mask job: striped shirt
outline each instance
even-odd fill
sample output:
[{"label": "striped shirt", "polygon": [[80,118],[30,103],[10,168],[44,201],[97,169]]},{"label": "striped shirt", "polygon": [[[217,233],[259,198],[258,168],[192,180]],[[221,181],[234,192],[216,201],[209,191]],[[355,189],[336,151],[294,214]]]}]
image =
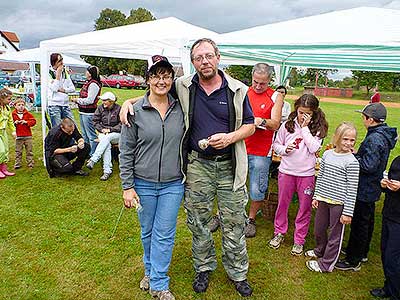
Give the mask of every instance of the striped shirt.
[{"label": "striped shirt", "polygon": [[333,149],[325,151],[320,166],[320,170],[317,178],[314,196],[317,200],[325,198],[339,202],[344,205],[343,214],[352,218],[357,194],[359,175],[359,163],[352,153],[347,153],[343,154],[337,153]]}]

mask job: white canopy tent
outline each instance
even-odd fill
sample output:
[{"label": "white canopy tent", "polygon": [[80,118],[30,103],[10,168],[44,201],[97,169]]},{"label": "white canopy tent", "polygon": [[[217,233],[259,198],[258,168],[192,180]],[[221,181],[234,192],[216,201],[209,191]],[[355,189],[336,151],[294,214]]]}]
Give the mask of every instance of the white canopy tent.
[{"label": "white canopy tent", "polygon": [[[184,47],[188,41],[204,37],[215,38],[218,34],[214,32],[182,21],[172,17],[152,21],[123,26],[102,30],[89,32],[50,40],[42,41],[40,45],[41,80],[42,86],[41,93],[43,106],[42,113],[45,114],[48,85],[48,81],[49,55],[54,52],[71,53],[84,55],[136,59],[142,59],[146,60],[153,55],[157,54],[161,54],[167,57],[174,64],[181,64],[185,73],[189,73],[191,67],[190,60],[189,49]],[[45,119],[43,114],[42,123],[43,138],[46,134]]]},{"label": "white canopy tent", "polygon": [[345,10],[338,11],[276,23],[223,34],[216,38],[221,54],[226,57],[256,62],[263,61],[279,65],[277,74],[281,83],[285,82],[291,67],[298,67],[346,69],[376,71],[400,72],[400,10],[365,7]]}]

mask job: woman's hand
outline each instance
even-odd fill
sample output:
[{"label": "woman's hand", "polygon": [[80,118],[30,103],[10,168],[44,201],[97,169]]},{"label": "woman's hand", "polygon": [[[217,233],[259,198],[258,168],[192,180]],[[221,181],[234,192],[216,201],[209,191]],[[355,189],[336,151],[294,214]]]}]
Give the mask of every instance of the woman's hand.
[{"label": "woman's hand", "polygon": [[352,218],[352,217],[344,215],[342,215],[340,219],[340,222],[344,225],[351,224]]},{"label": "woman's hand", "polygon": [[390,190],[396,192],[400,189],[400,181],[394,180],[388,180],[387,187]]},{"label": "woman's hand", "polygon": [[314,199],[313,201],[312,199],[312,208],[317,209],[318,207],[318,201]]},{"label": "woman's hand", "polygon": [[140,199],[133,187],[130,189],[124,190],[123,193],[124,204],[126,208],[138,207],[137,206],[139,203],[140,205]]},{"label": "woman's hand", "polygon": [[383,178],[380,182],[381,187],[383,188],[387,188],[387,185],[389,181],[387,178]]}]

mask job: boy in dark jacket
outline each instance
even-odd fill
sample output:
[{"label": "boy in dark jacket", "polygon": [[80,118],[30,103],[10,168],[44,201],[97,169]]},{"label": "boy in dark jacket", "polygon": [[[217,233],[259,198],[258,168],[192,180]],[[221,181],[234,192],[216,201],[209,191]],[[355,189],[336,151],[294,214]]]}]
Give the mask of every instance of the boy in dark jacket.
[{"label": "boy in dark jacket", "polygon": [[394,146],[396,142],[397,134],[396,128],[389,127],[385,122],[387,114],[386,109],[382,103],[373,103],[368,105],[361,111],[364,125],[367,129],[367,134],[355,156],[359,162],[360,168],[359,182],[356,202],[351,227],[350,237],[348,243],[346,251],[346,258],[338,262],[335,267],[340,270],[348,270],[359,271],[361,268],[361,261],[366,262],[373,231],[374,227],[375,202],[379,200],[381,192],[380,182],[383,177],[383,173],[386,168],[390,151]]},{"label": "boy in dark jacket", "polygon": [[90,169],[93,169],[95,163],[97,163],[103,156],[103,174],[99,179],[104,181],[109,179],[112,173],[111,143],[118,143],[120,138],[121,126],[119,115],[121,107],[116,102],[116,96],[111,92],[107,92],[98,98],[103,100],[103,104],[97,107],[93,117],[93,122],[95,127],[98,132],[99,143],[96,150],[88,161],[86,166]]},{"label": "boy in dark jacket", "polygon": [[393,160],[389,170],[388,177],[381,180],[381,186],[386,195],[385,196],[383,211],[381,242],[382,262],[385,278],[384,288],[376,288],[370,291],[371,295],[380,298],[390,298],[392,300],[396,300],[400,299],[400,155]]},{"label": "boy in dark jacket", "polygon": [[32,114],[26,110],[25,105],[25,100],[21,98],[17,98],[14,103],[15,109],[12,113],[12,117],[16,128],[16,134],[15,159],[15,163],[14,168],[17,169],[21,167],[22,159],[22,155],[23,149],[25,146],[26,154],[27,166],[32,169],[34,165],[32,145],[32,135],[31,128],[36,124],[36,120]]}]

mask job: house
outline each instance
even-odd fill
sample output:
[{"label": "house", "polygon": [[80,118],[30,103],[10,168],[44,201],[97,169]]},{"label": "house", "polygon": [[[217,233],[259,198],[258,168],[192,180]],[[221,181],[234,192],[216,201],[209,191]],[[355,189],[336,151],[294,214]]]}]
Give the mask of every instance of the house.
[{"label": "house", "polygon": [[4,31],[0,30],[0,70],[2,70],[10,73],[16,70],[24,70],[29,68],[29,65],[25,63],[1,62],[1,54],[8,52],[15,52],[20,51],[19,47],[20,41],[16,33],[7,31]]}]

